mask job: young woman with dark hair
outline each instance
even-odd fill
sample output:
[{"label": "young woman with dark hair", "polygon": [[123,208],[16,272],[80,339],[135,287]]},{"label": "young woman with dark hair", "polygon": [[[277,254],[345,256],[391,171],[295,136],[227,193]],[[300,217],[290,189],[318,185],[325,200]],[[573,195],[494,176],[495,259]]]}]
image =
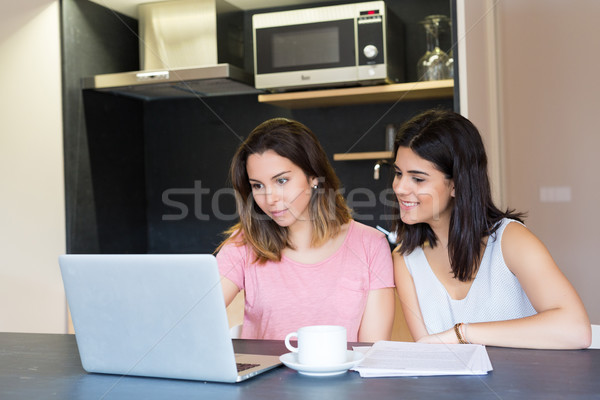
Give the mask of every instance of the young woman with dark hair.
[{"label": "young woman with dark hair", "polygon": [[372,228],[352,220],[350,211],[339,190],[339,181],[315,135],[305,125],[292,120],[277,118],[266,121],[254,129],[235,154],[231,166],[231,179],[235,192],[240,221],[226,232],[228,237],[219,247],[217,256],[226,304],[230,303],[240,290],[245,290],[245,307],[242,337],[257,339],[283,339],[287,334],[307,325],[341,325],[346,327],[349,341],[376,341],[390,338],[394,315],[393,268],[389,247],[383,234]]},{"label": "young woman with dark hair", "polygon": [[454,112],[435,110],[420,114],[403,125],[396,136],[393,190],[399,203],[394,229],[398,236],[398,247],[393,253],[396,287],[411,334],[416,341],[432,343],[474,343],[497,346],[537,348],[583,348],[589,346],[591,339],[590,323],[583,304],[573,287],[559,269],[546,248],[522,223],[523,214],[508,210],[502,211],[493,204],[487,172],[487,159],[479,131],[469,120]]}]

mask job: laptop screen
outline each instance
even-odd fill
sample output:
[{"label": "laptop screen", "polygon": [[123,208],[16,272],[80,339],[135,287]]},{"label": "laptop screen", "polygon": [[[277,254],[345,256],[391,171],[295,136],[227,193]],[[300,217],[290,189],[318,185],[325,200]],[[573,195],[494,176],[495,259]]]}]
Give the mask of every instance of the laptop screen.
[{"label": "laptop screen", "polygon": [[216,259],[213,255],[63,255],[59,259],[66,293],[71,312],[82,363],[86,371],[103,373],[231,382],[237,380],[235,359]]}]

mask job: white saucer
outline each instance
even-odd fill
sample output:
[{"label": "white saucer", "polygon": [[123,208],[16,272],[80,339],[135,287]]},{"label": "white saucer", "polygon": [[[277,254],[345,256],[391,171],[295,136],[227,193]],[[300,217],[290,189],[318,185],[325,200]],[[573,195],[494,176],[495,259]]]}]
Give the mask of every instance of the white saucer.
[{"label": "white saucer", "polygon": [[297,371],[301,374],[312,376],[331,376],[345,373],[348,369],[352,368],[358,364],[364,358],[364,354],[351,350],[347,350],[347,362],[336,365],[320,366],[301,364],[297,362],[297,353],[287,353],[281,356],[280,357],[280,361],[286,366]]}]

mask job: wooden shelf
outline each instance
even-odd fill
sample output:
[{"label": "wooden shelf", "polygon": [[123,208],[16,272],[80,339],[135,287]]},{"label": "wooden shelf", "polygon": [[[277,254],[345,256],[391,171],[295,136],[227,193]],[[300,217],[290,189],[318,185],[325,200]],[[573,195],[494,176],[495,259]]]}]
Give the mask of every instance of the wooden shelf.
[{"label": "wooden shelf", "polygon": [[373,103],[406,101],[442,98],[453,98],[454,80],[448,80],[430,81],[382,85],[334,89],[326,89],[306,91],[258,95],[258,102],[266,103],[289,109],[308,108],[327,106],[336,106]]},{"label": "wooden shelf", "polygon": [[370,160],[389,159],[393,158],[393,151],[380,151],[378,152],[370,152],[348,153],[338,153],[333,156],[334,161],[345,161],[366,160]]}]

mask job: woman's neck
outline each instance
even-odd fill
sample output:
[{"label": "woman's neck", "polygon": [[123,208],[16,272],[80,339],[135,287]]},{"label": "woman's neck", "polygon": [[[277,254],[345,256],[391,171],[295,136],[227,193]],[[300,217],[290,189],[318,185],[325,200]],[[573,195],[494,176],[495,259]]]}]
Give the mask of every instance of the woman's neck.
[{"label": "woman's neck", "polygon": [[288,228],[289,235],[288,236],[290,242],[295,250],[305,250],[310,248],[311,246],[313,234],[313,229],[312,224],[308,221],[298,221]]},{"label": "woman's neck", "polygon": [[429,224],[430,228],[431,228],[435,235],[439,245],[446,249],[447,249],[448,245],[449,235],[449,229],[450,223],[449,219],[444,218]]},{"label": "woman's neck", "polygon": [[330,238],[317,246],[313,246],[312,241],[312,226],[309,235],[305,232],[298,232],[294,229],[295,236],[290,236],[292,244],[295,248],[285,248],[282,252],[282,254],[294,261],[306,264],[315,264],[328,258],[339,250],[343,244],[348,234],[350,223],[346,223],[341,228],[339,232],[335,236]]}]

